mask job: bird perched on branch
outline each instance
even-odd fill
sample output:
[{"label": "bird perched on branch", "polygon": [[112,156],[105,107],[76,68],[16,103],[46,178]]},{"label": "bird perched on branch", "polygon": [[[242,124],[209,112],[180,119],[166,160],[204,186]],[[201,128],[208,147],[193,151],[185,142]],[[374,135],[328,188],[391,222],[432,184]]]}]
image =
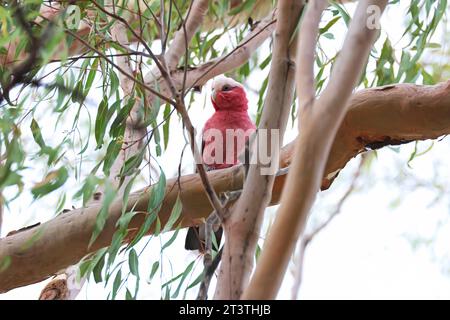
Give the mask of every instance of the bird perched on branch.
[{"label": "bird perched on branch", "polygon": [[[202,132],[202,155],[203,161],[208,170],[215,170],[230,167],[239,163],[240,156],[245,151],[246,143],[250,137],[256,130],[256,126],[251,120],[248,114],[248,102],[243,85],[232,79],[224,76],[215,77],[212,87],[212,92],[211,99],[215,112],[207,121]],[[205,228],[203,224],[202,226],[189,228],[184,247],[188,250],[198,250],[203,251],[205,247]],[[220,228],[215,233],[217,242],[219,245],[222,234],[222,229]]]}]

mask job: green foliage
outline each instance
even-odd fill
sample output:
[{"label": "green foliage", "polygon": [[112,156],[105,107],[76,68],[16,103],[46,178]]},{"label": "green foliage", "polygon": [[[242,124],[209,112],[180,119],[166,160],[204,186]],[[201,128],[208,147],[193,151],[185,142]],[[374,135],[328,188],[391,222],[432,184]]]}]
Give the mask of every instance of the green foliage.
[{"label": "green foliage", "polygon": [[9,256],[7,256],[3,258],[0,262],[0,273],[7,269],[10,266],[11,262],[11,257]]},{"label": "green foliage", "polygon": [[182,206],[181,201],[179,196],[178,196],[170,215],[168,220],[163,229],[162,232],[166,232],[167,231],[172,230],[172,228],[175,223],[180,217],[182,210]]},{"label": "green foliage", "polygon": [[[122,295],[127,299],[136,299],[142,278],[152,284],[160,271],[162,298],[178,298],[200,283],[202,274],[197,275],[194,262],[189,262],[182,272],[163,279],[163,268],[166,273],[165,255],[178,238],[182,203],[178,198],[167,221],[162,221],[158,215],[168,189],[165,172],[159,167],[159,180],[152,185],[146,212],[137,211],[135,207],[142,196],[133,194],[135,184],[153,182],[155,176],[144,171],[158,162],[171,143],[176,143],[170,125],[182,126],[180,118],[170,105],[158,98],[149,101],[145,87],[136,83],[132,95],[125,95],[121,86],[122,73],[111,63],[117,64],[118,58],[128,54],[130,49],[142,53],[129,55],[132,67],[139,66],[131,76],[142,81],[153,64],[142,45],[125,47],[111,39],[111,30],[115,22],[90,1],[78,1],[75,6],[61,3],[64,8],[51,23],[39,17],[39,6],[43,1],[24,1],[24,10],[31,30],[22,27],[12,6],[0,5],[0,59],[11,63],[0,65],[0,82],[2,89],[10,82],[14,60],[26,57],[36,49],[39,57],[24,74],[22,81],[10,93],[9,101],[0,99],[0,189],[6,206],[20,195],[30,195],[33,200],[48,201],[59,214],[67,202],[76,207],[86,206],[98,190],[102,190],[102,197],[89,245],[99,237],[106,224],[109,209],[117,196],[117,191],[108,180],[118,177],[122,191],[122,211],[110,246],[100,250],[80,263],[80,276],[92,275],[93,281],[111,285],[109,298],[114,299]],[[405,26],[400,47],[398,39],[393,40],[388,30],[382,30],[375,49],[371,53],[361,84],[364,88],[400,82],[432,84],[447,77],[443,66],[423,62],[423,57],[430,53],[444,50],[433,37],[445,16],[447,1],[411,0],[405,15]],[[258,1],[245,0],[230,10],[231,1],[209,1],[208,18],[224,26],[215,30],[203,29],[195,34],[186,54],[178,63],[178,70],[187,70],[231,52],[255,25],[255,21],[235,26],[235,16],[253,17]],[[320,26],[319,48],[314,66],[318,95],[326,85],[334,62],[340,52],[327,52],[326,48],[337,47],[342,32],[352,20],[348,7],[333,2]],[[269,43],[269,50],[260,51],[228,74],[246,85],[258,105],[250,107],[259,123],[268,86],[273,43]],[[142,39],[149,45],[159,40],[160,32],[154,18],[160,11],[161,1],[149,1],[139,7],[142,19],[133,19],[129,25],[142,34]],[[171,1],[165,1],[164,20],[169,45],[175,32],[182,27],[182,19],[190,8],[190,1],[177,0],[171,5]],[[151,267],[141,276],[143,266],[142,255],[147,241],[173,230],[160,244],[160,260],[151,261]],[[79,42],[72,34],[82,22],[92,26],[92,30],[81,37],[90,46],[75,57],[68,56],[69,48]],[[131,114],[138,119],[140,136],[125,146],[127,120]],[[123,153],[140,141],[139,150],[126,159],[116,177],[111,177],[113,165]],[[130,230],[130,222],[138,216],[143,218],[143,223],[138,230]],[[129,12],[114,0],[118,15],[125,17]],[[417,145],[407,164],[428,150],[420,151]],[[188,104],[197,98],[188,90],[185,99]],[[293,100],[291,114],[293,120],[297,117],[296,104]],[[9,266],[10,260],[0,261],[0,271]],[[154,89],[161,92],[160,83],[152,83]],[[399,4],[399,0],[390,2],[391,7]],[[256,84],[247,79],[259,78]],[[146,237],[150,230],[154,231],[152,237]],[[38,44],[32,41],[34,36],[39,40]],[[261,253],[258,246],[256,257]]]},{"label": "green foliage", "polygon": [[100,103],[98,109],[97,116],[95,122],[95,137],[97,144],[97,148],[100,149],[103,144],[103,140],[108,122],[112,117],[114,113],[118,107],[121,101],[117,101],[108,109],[108,102],[105,96],[104,98]]},{"label": "green foliage", "polygon": [[50,165],[54,163],[58,154],[58,150],[56,148],[56,150],[46,145],[42,136],[41,131],[38,124],[35,120],[36,119],[32,119],[31,125],[31,129],[33,137],[36,143],[40,146],[41,150],[40,153],[48,156],[48,165]]},{"label": "green foliage", "polygon": [[[168,299],[169,297],[173,299],[177,297],[179,294],[182,285],[192,270],[194,265],[194,261],[192,261],[186,268],[185,270],[173,278],[163,284],[162,287],[163,290],[166,290],[166,298]],[[171,291],[171,287],[170,285],[176,281],[179,280],[179,282],[177,287],[175,291],[172,295],[170,295]]]},{"label": "green foliage", "polygon": [[64,167],[62,167],[57,170],[51,171],[45,176],[43,180],[33,186],[31,192],[35,198],[41,197],[57,189],[63,185],[67,181],[68,177],[68,170]]},{"label": "green foliage", "polygon": [[89,243],[89,248],[93,244],[103,229],[105,225],[107,216],[109,211],[109,208],[116,196],[116,191],[109,182],[105,182],[105,188],[103,198],[102,205],[99,212],[98,212],[94,229]]}]

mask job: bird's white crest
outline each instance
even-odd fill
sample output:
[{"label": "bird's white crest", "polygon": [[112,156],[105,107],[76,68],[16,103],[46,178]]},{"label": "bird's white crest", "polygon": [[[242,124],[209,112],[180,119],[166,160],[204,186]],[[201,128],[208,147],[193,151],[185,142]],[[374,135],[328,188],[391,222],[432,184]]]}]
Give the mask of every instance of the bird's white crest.
[{"label": "bird's white crest", "polygon": [[218,92],[216,91],[220,91],[223,86],[227,84],[228,85],[234,87],[236,86],[243,87],[240,83],[231,78],[226,77],[226,76],[221,75],[214,78],[212,86],[212,90]]}]

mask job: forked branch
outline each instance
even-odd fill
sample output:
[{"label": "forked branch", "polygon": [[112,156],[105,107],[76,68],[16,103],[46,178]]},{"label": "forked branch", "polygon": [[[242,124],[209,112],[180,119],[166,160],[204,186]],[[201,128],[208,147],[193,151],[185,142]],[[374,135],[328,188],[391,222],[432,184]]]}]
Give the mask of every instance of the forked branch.
[{"label": "forked branch", "polygon": [[[274,222],[271,227],[254,274],[248,287],[243,295],[243,299],[275,299],[297,240],[303,231],[309,212],[313,204],[316,194],[320,187],[328,156],[337,131],[347,111],[349,98],[360,77],[363,68],[378,31],[369,27],[367,22],[369,17],[368,8],[373,5],[377,6],[382,13],[388,0],[361,0],[358,4],[341,52],[332,70],[328,85],[318,100],[302,102],[303,97],[299,97],[299,105],[304,107],[300,110],[299,122],[300,132],[299,137],[295,144],[294,156],[282,196],[281,204]],[[311,68],[305,66],[298,69],[297,78],[298,92],[309,92],[309,100],[311,92],[310,82],[305,84],[300,80],[303,76],[311,79]],[[311,32],[317,33],[317,30],[308,29],[302,25],[300,29],[299,54],[304,50],[315,50],[315,45],[311,47],[305,47],[309,42],[302,40]],[[310,25],[318,29],[318,22]],[[298,64],[311,62],[298,60]],[[320,9],[324,8],[325,1],[322,5],[318,4]],[[314,5],[317,1],[308,4]]]}]

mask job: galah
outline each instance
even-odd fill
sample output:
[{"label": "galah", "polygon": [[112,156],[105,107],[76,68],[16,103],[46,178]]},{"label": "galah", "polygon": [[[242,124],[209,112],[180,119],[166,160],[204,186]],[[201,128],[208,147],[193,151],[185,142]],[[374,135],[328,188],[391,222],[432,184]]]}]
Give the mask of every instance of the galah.
[{"label": "galah", "polygon": [[[256,127],[248,115],[248,102],[243,85],[232,79],[221,75],[213,80],[211,99],[215,112],[207,121],[202,131],[202,153],[203,161],[209,170],[215,170],[230,167],[239,163],[239,156],[245,152],[245,143],[256,130]],[[204,247],[204,235],[205,229],[203,224],[202,226],[189,228],[186,238],[185,247],[188,250],[198,250],[203,251]],[[219,243],[222,235],[221,227],[215,234],[217,243]]]}]

